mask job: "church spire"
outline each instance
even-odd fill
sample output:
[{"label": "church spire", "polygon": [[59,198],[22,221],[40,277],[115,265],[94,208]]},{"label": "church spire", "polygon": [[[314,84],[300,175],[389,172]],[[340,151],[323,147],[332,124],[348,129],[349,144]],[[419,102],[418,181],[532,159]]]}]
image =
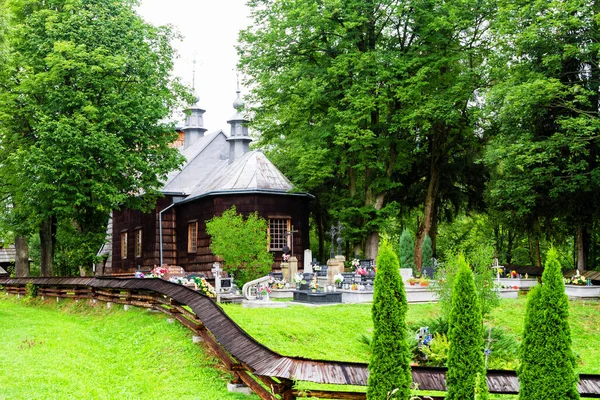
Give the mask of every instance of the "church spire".
[{"label": "church spire", "polygon": [[230,144],[229,163],[231,163],[237,158],[249,151],[249,143],[253,140],[249,137],[248,126],[249,120],[245,118],[243,114],[244,103],[240,96],[239,75],[238,76],[237,83],[236,98],[233,103],[233,106],[236,111],[234,115],[227,122],[231,125],[230,133],[230,137],[227,139]]},{"label": "church spire", "polygon": [[195,86],[196,62],[195,54],[194,52],[192,78],[192,87],[194,98],[194,104],[187,110],[189,114],[186,118],[183,129],[184,135],[184,149],[194,144],[198,140],[203,137],[207,129],[204,128],[203,121],[203,115],[206,111],[199,106],[199,97],[197,94]]}]

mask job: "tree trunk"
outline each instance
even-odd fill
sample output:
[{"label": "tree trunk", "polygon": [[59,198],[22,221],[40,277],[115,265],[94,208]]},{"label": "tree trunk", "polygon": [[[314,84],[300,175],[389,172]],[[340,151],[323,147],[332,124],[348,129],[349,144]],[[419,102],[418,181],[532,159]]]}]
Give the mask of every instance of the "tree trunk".
[{"label": "tree trunk", "polygon": [[321,264],[325,259],[325,230],[324,226],[323,215],[320,211],[317,219],[318,245],[318,260]]},{"label": "tree trunk", "polygon": [[26,277],[30,276],[30,272],[29,253],[27,239],[22,236],[15,236],[15,247],[16,251],[15,262],[15,277]]},{"label": "tree trunk", "polygon": [[379,232],[374,232],[370,234],[369,234],[366,240],[365,253],[366,258],[375,260],[377,258],[378,252],[379,236]]},{"label": "tree trunk", "polygon": [[514,230],[510,229],[509,228],[507,235],[507,243],[506,260],[506,264],[510,264],[512,260],[512,253],[513,245],[516,234]]},{"label": "tree trunk", "polygon": [[530,263],[533,267],[534,263],[535,265],[534,261],[533,252],[533,248],[531,234],[528,234],[528,244],[529,252],[528,252]]},{"label": "tree trunk", "polygon": [[415,252],[414,256],[415,262],[415,267],[417,272],[421,272],[422,260],[421,248],[426,235],[428,235],[433,225],[433,221],[435,214],[434,209],[436,205],[436,202],[439,185],[439,172],[437,162],[432,161],[431,167],[430,180],[425,201],[424,216],[418,228],[415,243]]},{"label": "tree trunk", "polygon": [[39,235],[40,235],[40,276],[53,276],[54,272],[54,268],[53,261],[56,238],[56,221],[54,217],[49,217],[41,223]]},{"label": "tree trunk", "polygon": [[576,247],[577,249],[577,268],[580,272],[584,271],[586,266],[585,237],[585,229],[583,224],[578,224],[577,229]]},{"label": "tree trunk", "polygon": [[437,211],[437,207],[434,207],[434,215],[433,215],[431,228],[429,234],[432,244],[432,257],[433,257],[437,259],[437,243],[436,245],[437,237],[437,217],[438,213]]},{"label": "tree trunk", "polygon": [[535,241],[535,248],[536,266],[540,268],[542,267],[540,245],[539,239],[536,238]]}]

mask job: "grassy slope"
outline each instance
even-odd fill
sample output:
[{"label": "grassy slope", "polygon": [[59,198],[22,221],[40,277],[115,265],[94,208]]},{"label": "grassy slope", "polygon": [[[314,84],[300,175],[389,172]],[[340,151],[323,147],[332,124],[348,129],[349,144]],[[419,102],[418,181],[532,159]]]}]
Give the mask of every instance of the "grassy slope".
[{"label": "grassy slope", "polygon": [[[151,314],[144,310],[135,309],[125,312],[119,307],[109,310],[104,307],[87,308],[83,303],[39,304],[35,307],[28,307],[24,300],[0,300],[0,399],[67,399],[71,398],[120,399],[154,398],[175,399],[241,399],[247,397],[226,393],[225,382],[232,377],[220,370],[220,363],[191,342],[189,331],[178,324],[168,324],[164,315]],[[360,339],[361,335],[372,335],[370,305],[339,305],[313,308],[298,306],[282,309],[248,309],[235,305],[223,305],[226,312],[255,338],[282,354],[324,359],[368,362],[368,348]],[[596,339],[600,330],[600,302],[571,302],[571,319],[574,349],[581,359],[579,372],[600,374],[600,349]],[[521,337],[525,298],[514,300],[503,300],[501,306],[493,312],[488,322]],[[409,306],[409,322],[437,316],[437,304],[415,304]]]},{"label": "grassy slope", "polygon": [[[346,361],[368,362],[368,347],[360,341],[361,335],[372,335],[372,325],[369,305],[341,305],[312,308],[301,306],[294,306],[282,309],[246,309],[236,305],[223,305],[224,310],[242,327],[258,340],[274,350],[286,355]],[[586,302],[572,301],[570,322],[572,328],[573,348],[580,360],[579,373],[600,374],[600,347],[598,341],[600,330],[600,302]],[[521,338],[526,300],[524,296],[517,299],[503,299],[500,306],[493,311],[486,324],[498,326]],[[418,321],[438,315],[436,304],[409,304],[408,321]]]},{"label": "grassy slope", "polygon": [[152,314],[145,310],[135,309],[125,312],[120,306],[110,310],[100,306],[89,308],[80,303],[65,302],[58,308],[49,304],[29,307],[24,300],[5,299],[3,294],[0,303],[0,399],[78,399],[82,398],[105,399],[248,399],[247,396],[227,393],[226,383],[232,377],[220,369],[220,362],[192,343],[190,331],[178,324],[169,324],[163,314]]}]

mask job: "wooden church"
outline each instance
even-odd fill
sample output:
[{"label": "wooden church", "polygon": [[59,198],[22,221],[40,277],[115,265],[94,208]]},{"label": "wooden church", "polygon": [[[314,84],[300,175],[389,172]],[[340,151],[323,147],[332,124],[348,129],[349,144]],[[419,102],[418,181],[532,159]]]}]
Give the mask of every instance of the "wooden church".
[{"label": "wooden church", "polygon": [[188,272],[202,272],[210,276],[211,265],[219,259],[210,250],[210,237],[205,233],[206,221],[235,205],[238,212],[246,215],[255,212],[268,221],[269,251],[274,253],[274,269],[281,263],[284,246],[290,247],[302,266],[303,249],[309,248],[309,203],[312,198],[310,194],[293,192],[293,185],[269,160],[260,150],[249,150],[248,120],[242,115],[243,103],[238,89],[236,99],[233,104],[236,113],[229,119],[230,131],[229,137],[221,130],[209,134],[203,125],[203,115],[206,111],[198,105],[198,98],[190,109],[184,125],[180,130],[179,150],[185,159],[184,165],[179,169],[170,173],[162,189],[163,197],[158,200],[153,211],[149,213],[127,209],[114,210],[108,229],[107,241],[99,253],[103,258],[96,271],[96,275],[114,275],[132,273],[138,269],[147,270],[159,265],[181,266]]}]

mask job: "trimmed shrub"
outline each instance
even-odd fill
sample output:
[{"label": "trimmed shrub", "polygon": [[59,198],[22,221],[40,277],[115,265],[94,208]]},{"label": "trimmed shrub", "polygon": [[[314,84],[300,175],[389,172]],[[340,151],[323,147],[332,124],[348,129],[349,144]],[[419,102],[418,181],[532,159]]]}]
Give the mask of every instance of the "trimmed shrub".
[{"label": "trimmed shrub", "polygon": [[422,267],[431,267],[433,266],[432,259],[433,255],[432,246],[432,241],[429,235],[426,235],[423,243],[421,247],[422,261]]},{"label": "trimmed shrub", "polygon": [[462,253],[457,259],[459,268],[452,291],[452,305],[450,313],[448,338],[450,342],[448,353],[448,360],[447,383],[448,390],[446,400],[456,400],[473,399],[477,391],[478,399],[487,399],[487,385],[478,384],[478,373],[481,379],[485,380],[483,329],[481,310],[473,275]]},{"label": "trimmed shrub", "polygon": [[381,246],[377,260],[377,272],[374,284],[374,290],[372,310],[373,328],[373,338],[371,342],[371,356],[369,366],[369,376],[367,390],[367,399],[373,400],[390,399],[405,399],[409,398],[412,379],[410,364],[411,355],[407,339],[407,329],[405,320],[408,307],[405,290],[400,277],[398,260],[389,243],[385,242]]},{"label": "trimmed shrub", "polygon": [[548,399],[557,400],[576,399],[580,398],[577,388],[578,377],[575,371],[576,359],[571,348],[572,341],[568,322],[569,306],[557,253],[552,247],[547,254],[542,280],[543,284],[531,290],[528,297],[524,326],[523,340],[519,349],[519,354],[521,363],[517,371],[520,383],[519,399],[525,400],[536,399]]},{"label": "trimmed shrub", "polygon": [[415,265],[414,254],[414,239],[411,232],[405,228],[400,238],[400,268],[411,268],[413,272],[413,276],[416,276],[417,273]]}]

